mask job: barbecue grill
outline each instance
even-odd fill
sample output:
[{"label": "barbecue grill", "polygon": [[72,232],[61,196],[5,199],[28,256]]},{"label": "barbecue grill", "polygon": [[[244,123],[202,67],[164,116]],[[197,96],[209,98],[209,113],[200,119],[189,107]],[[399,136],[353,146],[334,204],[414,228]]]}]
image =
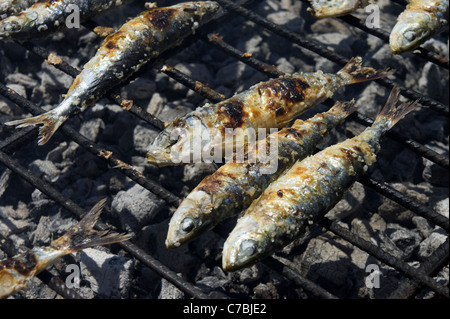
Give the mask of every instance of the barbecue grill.
[{"label": "barbecue grill", "polygon": [[[174,95],[166,100],[194,101],[191,106],[195,107],[205,102],[219,102],[233,93],[223,85],[212,88],[195,68],[191,74],[182,68],[184,60],[193,61],[199,47],[212,53],[208,57],[196,56],[195,65],[215,66],[222,59],[234,60],[235,90],[246,89],[244,78],[255,83],[284,74],[282,66],[274,67],[274,61],[261,59],[264,50],[279,43],[285,48],[284,61],[298,59],[310,63],[322,58],[324,71],[336,71],[352,57],[315,40],[311,36],[296,32],[288,25],[276,24],[263,13],[282,9],[288,1],[243,1],[217,0],[223,9],[215,19],[176,48],[163,54],[160,59],[153,61],[126,83],[108,93],[98,104],[114,106],[115,117],[108,108],[97,106],[63,125],[48,144],[42,147],[36,145],[37,127],[16,129],[2,125],[13,116],[21,118],[28,113],[36,115],[44,111],[33,96],[18,92],[4,79],[0,79],[0,94],[12,109],[9,115],[1,114],[0,162],[2,168],[0,185],[1,199],[0,257],[12,256],[26,246],[31,247],[36,229],[21,226],[15,219],[22,204],[31,210],[29,218],[36,221],[51,220],[59,216],[68,220],[81,217],[106,192],[108,203],[96,227],[100,229],[111,228],[119,232],[130,231],[135,235],[130,241],[99,248],[103,252],[132,261],[131,276],[125,295],[104,296],[100,286],[94,294],[93,287],[82,281],[82,289],[67,287],[65,265],[79,262],[80,254],[64,258],[52,268],[41,273],[28,290],[15,294],[13,298],[37,298],[51,295],[48,291],[65,298],[143,298],[170,297],[161,293],[170,286],[176,298],[354,298],[359,296],[377,298],[448,298],[448,194],[437,203],[430,192],[421,193],[420,184],[431,184],[431,191],[448,192],[448,115],[448,92],[438,99],[414,89],[408,73],[401,70],[388,79],[376,80],[373,85],[379,93],[378,100],[383,101],[394,85],[400,86],[403,100],[420,100],[421,109],[413,112],[415,120],[405,119],[384,138],[377,163],[357,183],[344,200],[303,238],[252,267],[232,274],[227,274],[220,270],[220,246],[233,226],[233,220],[225,221],[213,231],[180,249],[164,253],[164,243],[157,234],[165,234],[170,215],[180,202],[201,179],[216,168],[215,164],[157,168],[143,164],[144,151],[123,148],[127,143],[120,129],[136,123],[146,129],[152,139],[164,126],[164,121],[148,111],[140,99],[133,99],[132,89],[133,81],[149,77],[160,82],[177,90],[161,90]],[[45,61],[51,71],[74,77],[80,72],[63,54],[79,57],[77,47],[61,50],[49,40],[22,43],[12,42],[0,43],[0,48],[26,55],[27,60],[17,62],[10,58],[12,65],[34,70]],[[147,226],[145,217],[136,226],[124,224],[124,220],[110,209],[114,198],[110,192],[125,192],[136,185],[149,192],[155,213]],[[57,168],[66,149],[73,165],[63,172],[65,180],[77,184],[83,178],[89,186],[89,174],[108,175],[110,183],[83,197],[67,189],[68,185],[51,179],[39,163],[52,162]],[[364,13],[359,12],[328,22],[345,27],[356,37],[373,37],[374,41],[387,41],[389,28],[372,29],[364,25]],[[362,108],[332,134],[326,143],[336,142],[371,124],[381,106],[374,100],[368,103],[375,109],[369,117]],[[448,58],[430,48],[422,48],[419,53],[409,53],[397,58],[419,63],[422,70],[425,66],[436,68],[448,84]],[[108,133],[110,137],[98,141],[90,135],[91,131],[81,129],[81,123],[97,115],[115,119],[121,123],[107,123],[117,130]],[[237,25],[254,34],[260,34],[251,53],[227,29]],[[416,124],[418,131],[425,130],[426,121],[444,125],[432,132],[441,132],[441,137],[418,138],[406,128]],[[380,234],[369,221],[378,217],[383,205],[390,207],[392,216],[381,215],[391,224]],[[415,172],[405,179],[389,159],[402,152],[406,155],[404,165]],[[334,100],[348,97],[357,99],[368,84],[358,84],[335,95]],[[101,18],[84,23],[83,30],[69,30],[69,37],[84,36],[105,20]],[[307,1],[298,4],[302,30],[312,31],[308,24],[315,22],[306,11]],[[309,254],[316,248],[331,248],[331,260],[314,262]],[[418,257],[421,244],[444,236],[425,257]],[[407,227],[422,235],[415,244],[411,244],[411,238],[398,235]],[[335,102],[331,98],[303,116],[307,117],[330,106]],[[404,9],[404,1],[396,0],[389,8],[398,13]],[[375,275],[381,276],[379,286],[372,287],[365,281]],[[189,108],[175,102],[172,107],[181,115]],[[136,12],[143,9],[143,2],[136,1],[130,6]],[[377,60],[363,57],[364,64],[376,67]],[[195,172],[193,179],[182,179],[190,168]],[[363,203],[352,197],[359,192],[365,193]],[[373,264],[381,272],[374,274],[366,269]],[[98,39],[86,45],[90,50],[100,43]],[[362,264],[357,264],[350,254],[361,256]],[[111,13],[123,16],[122,7]],[[67,90],[62,82],[56,91]],[[169,5],[172,1],[162,1],[158,6]],[[340,273],[344,278],[329,281]],[[48,219],[35,215],[47,213]],[[442,179],[429,181],[438,174]],[[449,35],[447,30],[437,41]],[[399,239],[389,236],[396,231]],[[358,227],[368,233],[357,231]],[[85,198],[78,201],[71,198]]]}]

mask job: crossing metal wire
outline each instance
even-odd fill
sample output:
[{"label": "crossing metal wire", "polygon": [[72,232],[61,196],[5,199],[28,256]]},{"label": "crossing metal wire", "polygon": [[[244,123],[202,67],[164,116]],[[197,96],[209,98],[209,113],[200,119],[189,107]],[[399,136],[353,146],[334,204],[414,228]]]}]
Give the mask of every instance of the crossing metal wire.
[{"label": "crossing metal wire", "polygon": [[[195,41],[202,41],[209,44],[270,77],[277,77],[283,74],[279,69],[242,52],[228,44],[215,31],[220,24],[229,22],[236,14],[249,20],[280,36],[341,66],[346,65],[346,58],[329,50],[322,44],[305,39],[283,27],[275,24],[251,10],[252,1],[235,3],[229,0],[217,0],[225,10],[222,15],[184,42],[181,47],[168,52],[149,66],[191,89],[212,102],[218,102],[224,99],[223,95],[167,64],[165,60],[181,51]],[[437,249],[429,259],[418,268],[414,268],[403,261],[388,254],[381,248],[357,236],[337,223],[324,217],[319,226],[330,231],[398,271],[405,278],[396,291],[391,294],[390,298],[409,298],[421,288],[425,287],[448,299],[448,288],[436,282],[432,276],[448,262],[448,240]],[[14,154],[22,145],[35,141],[38,129],[32,127],[15,131],[9,136],[0,141],[0,162],[61,206],[79,217],[86,212],[49,183],[43,180],[24,167],[14,158]],[[59,129],[67,138],[77,143],[86,151],[106,161],[111,168],[118,171],[161,198],[169,205],[176,207],[182,199],[156,182],[145,176],[136,168],[122,160],[113,152],[98,145],[66,124]],[[121,248],[189,296],[195,298],[227,298],[231,297],[219,292],[207,293],[174,272],[171,267],[160,262],[153,256],[128,240],[120,244]],[[411,197],[396,190],[385,183],[366,175],[358,181],[416,214],[445,229],[448,234],[449,220]],[[332,293],[301,275],[295,270],[270,256],[263,263],[309,293],[319,298],[337,298]],[[413,140],[403,137],[397,133],[388,133],[386,137],[394,140],[417,154],[448,170],[449,166],[448,158]],[[122,98],[118,92],[114,91],[107,94],[110,100],[160,130],[164,127],[163,121],[148,113],[133,101]],[[412,100],[420,100],[420,104],[448,118],[448,107],[430,97],[401,86],[401,95]],[[41,108],[21,96],[0,82],[0,94],[26,111],[34,115],[44,112]],[[44,272],[38,277],[64,298],[79,298],[78,294],[68,288],[48,272]],[[348,16],[341,19],[364,32],[369,32],[386,41],[386,33],[381,30],[369,30],[354,17]],[[44,60],[48,59],[50,52],[35,43],[21,43],[27,50]],[[425,49],[419,56],[423,59],[434,63],[444,69],[448,69],[448,62]],[[53,66],[75,78],[79,71],[63,60]],[[0,238],[0,248],[9,255],[13,255],[15,251],[14,244],[4,238]],[[352,115],[353,120],[366,126],[372,125],[373,120],[359,113]],[[376,82],[389,89],[398,84],[391,80],[382,79]],[[216,231],[225,237],[228,230],[218,227]],[[108,226],[100,221],[96,227],[103,230]],[[90,29],[95,28],[95,23],[91,21],[85,24]],[[331,106],[334,101],[330,100],[323,104]]]}]

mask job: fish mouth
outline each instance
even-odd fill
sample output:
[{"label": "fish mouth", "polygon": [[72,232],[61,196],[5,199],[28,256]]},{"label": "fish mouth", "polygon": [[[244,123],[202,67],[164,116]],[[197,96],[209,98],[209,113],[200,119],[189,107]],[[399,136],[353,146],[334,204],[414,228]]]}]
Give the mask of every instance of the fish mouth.
[{"label": "fish mouth", "polygon": [[228,272],[232,272],[254,264],[263,257],[267,255],[270,242],[265,235],[265,228],[252,216],[244,216],[238,221],[237,225],[233,230],[224,243],[222,261],[222,268]]},{"label": "fish mouth", "polygon": [[163,150],[159,152],[157,151],[151,151],[147,152],[145,156],[147,160],[148,163],[151,164],[156,165],[160,167],[164,166],[179,165],[183,163],[176,163],[172,161],[172,157],[170,153],[164,150]]}]

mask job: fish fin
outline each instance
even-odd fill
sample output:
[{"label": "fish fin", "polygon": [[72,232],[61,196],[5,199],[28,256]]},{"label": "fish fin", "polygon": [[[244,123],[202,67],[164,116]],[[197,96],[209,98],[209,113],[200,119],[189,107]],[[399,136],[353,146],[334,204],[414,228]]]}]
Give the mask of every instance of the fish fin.
[{"label": "fish fin", "polygon": [[368,67],[362,67],[362,57],[352,57],[348,62],[341,70],[337,72],[338,75],[343,76],[347,83],[351,84],[363,82],[377,79],[381,78],[386,77],[393,74],[396,70],[383,69],[385,70],[376,70],[372,68]]},{"label": "fish fin", "polygon": [[63,124],[67,117],[61,116],[56,116],[53,109],[50,111],[45,113],[34,117],[19,120],[11,121],[4,124],[11,125],[17,125],[17,128],[27,127],[28,126],[42,124],[42,126],[39,131],[39,137],[38,144],[43,145],[47,143],[59,127]]},{"label": "fish fin", "polygon": [[352,100],[344,102],[340,101],[338,101],[334,104],[330,110],[332,112],[343,112],[349,115],[355,111],[356,111],[358,107],[355,104],[355,99],[352,99]]},{"label": "fish fin", "polygon": [[110,244],[127,240],[132,236],[125,234],[109,233],[109,230],[101,231],[97,231],[93,229],[104,206],[106,201],[106,198],[98,202],[77,224],[70,228],[68,232],[51,243],[52,248],[65,251],[68,254],[90,247]]},{"label": "fish fin", "polygon": [[396,106],[400,90],[398,87],[394,87],[391,91],[387,101],[385,105],[375,120],[373,125],[383,122],[387,122],[388,127],[386,128],[388,129],[392,128],[395,124],[410,112],[418,106],[418,101],[409,102]]}]

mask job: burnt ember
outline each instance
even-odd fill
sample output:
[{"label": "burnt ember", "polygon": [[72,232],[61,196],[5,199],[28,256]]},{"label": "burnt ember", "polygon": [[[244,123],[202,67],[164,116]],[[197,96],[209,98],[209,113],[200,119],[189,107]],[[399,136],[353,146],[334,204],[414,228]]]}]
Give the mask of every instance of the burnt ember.
[{"label": "burnt ember", "polygon": [[[421,53],[391,54],[386,37],[404,7],[401,1],[378,0],[380,30],[367,28],[365,22],[369,14],[361,8],[349,17],[317,20],[307,11],[308,1],[286,0],[249,1],[243,6],[233,6],[233,1],[218,0],[223,9],[214,21],[158,60],[144,67],[128,82],[112,91],[81,115],[69,119],[45,146],[37,146],[37,128],[16,129],[3,123],[37,114],[59,105],[77,73],[95,53],[103,39],[91,31],[97,26],[119,28],[126,20],[144,10],[144,1],[135,1],[86,23],[79,29],[70,29],[46,39],[29,42],[0,41],[0,229],[0,254],[2,260],[35,245],[46,245],[66,232],[79,218],[102,198],[107,198],[100,226],[131,234],[130,242],[88,249],[61,259],[43,276],[34,279],[28,289],[9,297],[23,299],[71,297],[44,279],[50,275],[68,285],[76,274],[81,281],[70,289],[82,298],[162,299],[213,298],[217,297],[286,299],[321,298],[448,298],[449,138],[448,107],[449,103],[448,30],[426,42]],[[286,73],[321,71],[335,73],[352,57],[362,56],[364,66],[396,69],[395,73],[386,79],[352,85],[340,90],[329,100],[300,116],[303,120],[326,110],[335,102],[355,99],[359,111],[335,129],[319,148],[323,148],[360,133],[381,110],[394,84],[401,86],[401,103],[418,99],[421,106],[398,123],[382,140],[376,161],[320,224],[311,226],[309,233],[273,255],[246,269],[229,273],[221,269],[223,243],[237,220],[231,219],[187,244],[171,251],[165,247],[169,218],[178,205],[201,180],[216,170],[220,163],[204,163],[157,167],[146,162],[145,152],[164,125],[206,103],[217,103],[260,82]],[[303,83],[285,82],[271,93],[285,95],[295,101],[302,100]],[[230,104],[222,110],[229,115],[231,127],[238,127],[243,106]],[[173,5],[176,1],[158,1],[159,6]],[[154,22],[162,25],[169,17],[161,17]],[[374,277],[373,269],[379,270],[380,277]]]}]

